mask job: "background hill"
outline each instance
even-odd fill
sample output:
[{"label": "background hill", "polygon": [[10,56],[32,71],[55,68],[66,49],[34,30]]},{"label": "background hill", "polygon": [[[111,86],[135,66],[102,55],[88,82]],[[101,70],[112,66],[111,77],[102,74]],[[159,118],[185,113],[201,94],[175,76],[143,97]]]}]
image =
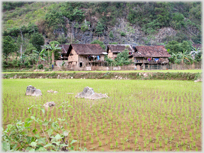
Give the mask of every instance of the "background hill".
[{"label": "background hill", "polygon": [[75,3],[61,2],[3,2],[3,36],[12,36],[17,42],[17,38],[23,35],[25,39],[29,40],[31,35],[36,32],[38,32],[43,35],[45,42],[55,40],[61,43],[90,43],[97,39],[101,41],[105,44],[115,43],[113,42],[122,43],[127,43],[141,45],[157,45],[166,44],[170,41],[174,40],[180,43],[185,40],[190,41],[193,43],[201,43],[201,2],[181,2],[167,3],[161,2],[127,3],[125,2],[121,3],[111,2],[91,3],[73,2]]}]

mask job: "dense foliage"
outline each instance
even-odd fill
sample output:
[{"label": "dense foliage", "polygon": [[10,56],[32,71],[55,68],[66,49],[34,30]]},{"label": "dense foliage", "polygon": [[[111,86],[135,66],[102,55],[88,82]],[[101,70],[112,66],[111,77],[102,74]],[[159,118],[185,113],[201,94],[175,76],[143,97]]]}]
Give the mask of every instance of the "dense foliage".
[{"label": "dense foliage", "polygon": [[12,37],[8,36],[4,36],[6,37],[3,37],[3,54],[5,57],[5,58],[7,62],[8,55],[11,53],[16,51],[17,49],[17,47],[14,43],[14,39],[13,41]]},{"label": "dense foliage", "polygon": [[99,40],[95,40],[90,43],[92,44],[98,44],[102,47],[101,48],[105,50],[106,48],[106,47],[102,41]]},{"label": "dense foliage", "polygon": [[30,43],[32,43],[35,48],[39,51],[41,51],[41,46],[45,45],[44,44],[44,39],[42,35],[43,34],[38,33],[34,33],[31,37],[30,39]]},{"label": "dense foliage", "polygon": [[[10,2],[4,2],[3,4],[4,8],[11,6],[15,6],[15,15],[9,12],[5,12],[3,18],[4,31],[4,35],[9,35],[16,36],[20,28],[22,27],[21,20],[25,20],[24,24],[22,24],[26,26],[30,21],[33,24],[37,24],[39,29],[43,29],[41,32],[46,34],[47,37],[54,39],[55,37],[53,33],[54,30],[61,28],[65,31],[67,30],[67,21],[68,19],[68,24],[72,24],[73,22],[84,32],[90,27],[92,27],[95,34],[99,36],[104,35],[104,32],[111,30],[112,27],[116,25],[120,18],[125,18],[131,25],[138,25],[145,34],[150,35],[155,34],[160,29],[166,27],[171,27],[176,30],[178,30],[177,35],[166,39],[167,42],[173,40],[180,42],[184,40],[191,40],[195,43],[201,43],[201,2],[136,2],[132,3],[126,2],[108,2],[92,3],[88,2],[84,3],[80,2],[75,2],[43,3],[28,3],[18,2],[14,3]],[[97,24],[90,20],[93,16],[95,18],[97,15]],[[32,8],[29,8],[29,4],[36,7],[38,9],[33,12]],[[28,29],[24,28],[26,32],[30,33],[32,28]],[[19,6],[23,6],[23,12],[18,9]],[[89,23],[87,24],[84,23],[85,18]],[[113,36],[110,32],[110,38],[113,38]],[[20,20],[13,20],[17,17]],[[125,36],[123,32],[120,36]],[[191,34],[189,35],[188,31],[191,31]],[[27,14],[23,14],[24,11]],[[25,18],[21,17],[25,16]]]},{"label": "dense foliage", "polygon": [[105,58],[105,60],[109,66],[119,66],[128,65],[132,64],[132,60],[130,59],[129,58],[129,52],[126,48],[123,52],[120,52],[114,60],[110,58],[109,59],[106,55]]}]

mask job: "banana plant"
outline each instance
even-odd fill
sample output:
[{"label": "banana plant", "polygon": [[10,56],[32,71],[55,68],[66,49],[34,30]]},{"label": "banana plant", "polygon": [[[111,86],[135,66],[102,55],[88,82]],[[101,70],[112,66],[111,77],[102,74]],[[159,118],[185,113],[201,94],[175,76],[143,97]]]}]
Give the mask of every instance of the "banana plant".
[{"label": "banana plant", "polygon": [[177,58],[180,59],[181,59],[181,63],[183,64],[184,60],[186,60],[190,63],[192,63],[193,60],[191,55],[189,54],[188,53],[187,51],[183,53],[179,52],[177,55]]},{"label": "banana plant", "polygon": [[61,47],[58,47],[59,43],[56,41],[52,41],[51,40],[50,45],[45,45],[45,46],[48,50],[48,55],[50,50],[52,54],[52,64],[54,64],[54,52],[57,51],[61,50]]}]

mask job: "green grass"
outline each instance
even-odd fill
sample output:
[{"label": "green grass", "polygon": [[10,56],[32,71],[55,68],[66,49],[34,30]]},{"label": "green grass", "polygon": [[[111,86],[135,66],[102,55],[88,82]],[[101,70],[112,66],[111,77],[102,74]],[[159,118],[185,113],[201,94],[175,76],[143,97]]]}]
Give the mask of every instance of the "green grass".
[{"label": "green grass", "polygon": [[[128,151],[134,149],[144,151],[156,146],[156,150],[178,150],[173,144],[184,142],[186,146],[192,146],[191,150],[187,147],[185,151],[195,151],[196,149],[201,150],[201,119],[202,113],[201,109],[202,103],[201,99],[202,95],[201,90],[202,83],[195,83],[191,81],[177,81],[155,80],[105,80],[57,79],[3,79],[2,82],[3,95],[2,99],[3,113],[2,115],[3,127],[17,119],[25,120],[28,116],[26,109],[32,105],[42,105],[47,102],[52,101],[56,102],[56,107],[44,116],[40,110],[32,109],[32,114],[36,114],[38,118],[55,119],[60,118],[65,119],[68,124],[62,123],[66,130],[70,131],[71,139],[79,140],[75,146],[76,151],[80,145],[86,143],[86,147],[88,151],[94,151],[89,148],[94,148],[95,151],[104,150],[115,150],[115,149]],[[75,95],[83,90],[87,86],[92,87],[96,93],[106,93],[110,98],[98,100],[75,99]],[[43,95],[40,97],[25,96],[26,88],[28,85],[32,85],[41,90]],[[63,101],[67,101],[74,109],[66,107],[57,109]],[[57,94],[46,93],[50,89],[58,91]],[[172,138],[171,143],[165,144],[165,140]],[[152,138],[158,138],[153,142],[148,142]],[[110,141],[108,145],[104,145],[108,139]],[[63,113],[64,109],[68,109],[67,113]],[[189,125],[195,125],[194,129]],[[192,137],[195,145],[191,141]],[[137,143],[134,142],[137,137]],[[116,149],[116,141],[118,142]],[[184,134],[183,130],[187,131]],[[189,135],[190,132],[194,134]],[[100,141],[101,146],[98,145]],[[184,148],[177,148],[180,150]],[[161,148],[159,147],[161,143]]]},{"label": "green grass", "polygon": [[201,69],[198,69],[194,70],[135,70],[119,71],[54,71],[38,72],[29,71],[31,72],[24,71],[22,72],[2,72],[5,73],[92,73],[96,72],[105,73],[109,72],[122,73],[127,73],[142,72],[161,72],[165,73],[169,72],[178,73],[176,72],[192,73],[201,73],[202,71]]}]

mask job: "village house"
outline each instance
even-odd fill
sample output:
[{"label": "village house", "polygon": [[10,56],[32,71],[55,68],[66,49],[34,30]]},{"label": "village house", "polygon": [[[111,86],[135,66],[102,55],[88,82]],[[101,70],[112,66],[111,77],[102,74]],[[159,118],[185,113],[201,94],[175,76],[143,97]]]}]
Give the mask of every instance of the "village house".
[{"label": "village house", "polygon": [[77,68],[81,68],[89,66],[104,66],[105,61],[104,60],[104,55],[107,54],[101,47],[99,44],[70,44],[68,50],[67,54],[68,56],[68,67],[72,69]]},{"label": "village house", "polygon": [[168,57],[172,57],[171,56],[167,51],[164,46],[136,46],[135,48],[135,52],[133,54],[134,62],[137,67],[137,69],[143,69],[148,68],[152,65],[167,65],[169,62]]},{"label": "village house", "polygon": [[59,56],[57,60],[56,61],[56,65],[58,66],[62,66],[64,62],[65,67],[66,66],[68,65],[68,53],[67,55],[68,51],[69,45],[64,44],[60,44],[59,47],[61,47],[61,50],[57,53],[59,53]]},{"label": "village house", "polygon": [[129,52],[129,58],[133,60],[133,57],[134,49],[131,45],[127,44],[109,44],[111,45],[107,45],[107,49],[106,49],[108,56],[108,58],[110,58],[114,60],[117,56],[117,54],[123,52],[126,48]]}]

